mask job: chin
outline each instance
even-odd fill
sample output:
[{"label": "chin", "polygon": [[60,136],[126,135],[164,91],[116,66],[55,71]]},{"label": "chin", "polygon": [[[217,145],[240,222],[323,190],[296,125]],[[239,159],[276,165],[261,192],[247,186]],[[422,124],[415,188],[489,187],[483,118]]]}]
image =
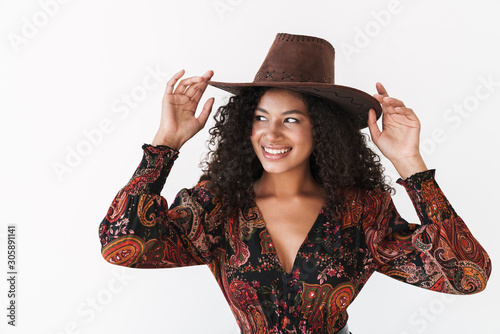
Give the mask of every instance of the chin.
[{"label": "chin", "polygon": [[262,164],[262,160],[261,163],[263,167],[264,172],[270,174],[281,174],[289,172],[296,170],[298,166],[292,166],[280,163],[270,163],[266,161],[266,162]]},{"label": "chin", "polygon": [[273,167],[267,168],[264,166],[263,165],[264,172],[270,174],[280,174],[284,173],[288,171],[286,168],[281,168]]}]

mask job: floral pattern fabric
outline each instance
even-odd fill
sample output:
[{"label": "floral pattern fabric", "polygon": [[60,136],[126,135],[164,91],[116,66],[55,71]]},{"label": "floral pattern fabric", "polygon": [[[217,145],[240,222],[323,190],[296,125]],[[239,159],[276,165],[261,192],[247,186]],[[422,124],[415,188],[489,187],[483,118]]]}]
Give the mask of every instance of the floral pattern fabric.
[{"label": "floral pattern fabric", "polygon": [[215,185],[208,181],[199,182],[194,188],[181,190],[169,208],[160,193],[178,152],[165,146],[143,145],[144,156],[131,180],[116,196],[99,228],[103,257],[112,264],[138,268],[166,268],[205,264],[209,266],[223,293],[234,315],[242,333],[335,333],[346,324],[348,317],[346,310],[375,270],[403,282],[435,291],[456,294],[469,294],[483,290],[491,272],[490,258],[451,206],[434,179],[434,170],[422,172],[397,182],[408,191],[422,225],[411,224],[400,217],[393,204],[390,194],[379,189],[369,190],[350,189],[344,192],[345,203],[343,209],[332,212],[324,206],[299,250],[291,272],[287,273],[282,267],[255,200],[229,219],[222,219],[223,202],[215,195]]}]

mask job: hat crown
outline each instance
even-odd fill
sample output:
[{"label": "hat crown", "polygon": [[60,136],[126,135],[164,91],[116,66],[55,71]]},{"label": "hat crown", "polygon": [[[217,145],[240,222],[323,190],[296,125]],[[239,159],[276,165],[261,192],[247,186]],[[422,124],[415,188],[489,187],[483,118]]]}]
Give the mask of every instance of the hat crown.
[{"label": "hat crown", "polygon": [[350,113],[356,120],[360,128],[367,127],[368,113],[370,109],[374,109],[378,119],[382,113],[381,105],[374,97],[360,90],[350,87],[335,84],[334,71],[335,49],[328,41],[317,37],[284,33],[278,33],[261,66],[254,78],[253,82],[235,83],[208,81],[208,84],[238,95],[244,87],[273,87],[293,90],[312,95],[331,101],[341,110]]},{"label": "hat crown", "polygon": [[254,79],[254,83],[275,82],[298,82],[319,83],[334,84],[334,71],[335,49],[329,42],[323,39],[316,37],[301,35],[295,35],[284,33],[278,33],[266,57]]}]

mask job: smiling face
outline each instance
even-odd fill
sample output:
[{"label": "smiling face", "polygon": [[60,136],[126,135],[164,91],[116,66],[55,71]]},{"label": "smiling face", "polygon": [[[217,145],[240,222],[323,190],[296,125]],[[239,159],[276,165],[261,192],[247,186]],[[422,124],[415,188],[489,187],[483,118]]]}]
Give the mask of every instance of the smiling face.
[{"label": "smiling face", "polygon": [[251,139],[254,150],[266,173],[275,173],[296,172],[300,173],[309,172],[309,158],[313,150],[313,143],[312,124],[308,113],[307,106],[300,93],[283,89],[270,89],[263,94],[255,110],[253,122]]}]

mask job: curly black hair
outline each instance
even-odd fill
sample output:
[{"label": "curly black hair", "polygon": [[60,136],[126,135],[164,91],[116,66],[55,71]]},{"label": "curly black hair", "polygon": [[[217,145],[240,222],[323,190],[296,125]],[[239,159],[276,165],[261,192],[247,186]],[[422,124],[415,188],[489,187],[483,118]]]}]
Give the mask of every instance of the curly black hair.
[{"label": "curly black hair", "polygon": [[[384,169],[380,162],[380,157],[367,146],[368,136],[360,131],[357,123],[350,113],[342,111],[331,101],[311,95],[300,93],[306,103],[313,126],[314,147],[310,159],[312,176],[323,186],[328,208],[335,210],[342,209],[342,190],[353,188],[369,189],[380,188],[385,191],[393,192],[393,188],[386,183],[383,173]],[[226,205],[225,215],[232,215],[240,208],[244,207],[250,203],[250,188],[263,172],[263,168],[252,146],[251,137],[254,112],[262,96],[270,88],[262,87],[248,87],[241,90],[239,94],[231,97],[226,105],[219,107],[214,117],[216,124],[209,130],[210,138],[208,142],[209,152],[202,162],[203,172],[200,181],[209,180],[217,185],[216,190]]]}]

